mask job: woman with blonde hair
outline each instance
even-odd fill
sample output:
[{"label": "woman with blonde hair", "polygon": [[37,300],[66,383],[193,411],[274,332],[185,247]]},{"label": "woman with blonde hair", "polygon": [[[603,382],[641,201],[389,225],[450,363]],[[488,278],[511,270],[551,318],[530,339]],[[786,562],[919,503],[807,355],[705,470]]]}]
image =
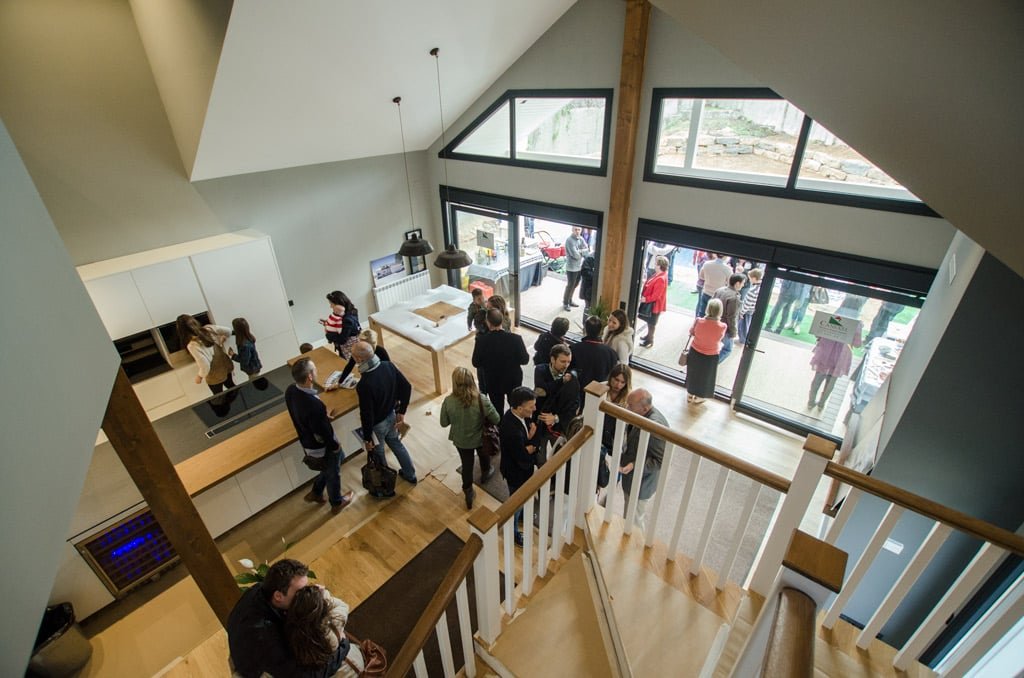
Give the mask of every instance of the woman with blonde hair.
[{"label": "woman with blonde hair", "polygon": [[[374,355],[378,357],[381,361],[390,361],[389,354],[383,346],[378,346],[376,332],[370,329],[360,331],[358,339],[367,343],[374,347]],[[356,365],[355,359],[350,357],[337,382],[341,385],[351,373]]]},{"label": "woman with blonde hair", "polygon": [[699,404],[714,395],[717,374],[718,358],[722,345],[722,340],[727,330],[727,325],[720,320],[723,308],[722,303],[719,299],[711,299],[707,304],[705,317],[696,319],[689,332],[692,341],[686,363],[686,386],[688,394],[688,403]]},{"label": "woman with blonde hair", "polygon": [[479,458],[481,469],[480,483],[484,484],[493,476],[494,470],[491,459],[482,451],[484,423],[498,424],[500,416],[489,398],[482,397],[472,372],[464,367],[456,367],[452,374],[452,393],[445,398],[442,404],[440,415],[440,426],[450,427],[449,438],[455,446],[460,456],[462,464],[462,484],[467,509],[472,509],[475,493],[473,486],[474,452]]}]

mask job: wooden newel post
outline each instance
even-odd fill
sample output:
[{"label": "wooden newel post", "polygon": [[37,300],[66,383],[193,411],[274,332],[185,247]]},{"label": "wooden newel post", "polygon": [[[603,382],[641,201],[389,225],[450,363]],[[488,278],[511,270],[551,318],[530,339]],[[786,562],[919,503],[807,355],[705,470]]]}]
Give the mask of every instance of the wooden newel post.
[{"label": "wooden newel post", "polygon": [[102,429],[166,535],[221,623],[225,625],[231,610],[240,596],[240,592],[212,537],[200,517],[143,408],[124,370],[119,369],[103,420]]}]

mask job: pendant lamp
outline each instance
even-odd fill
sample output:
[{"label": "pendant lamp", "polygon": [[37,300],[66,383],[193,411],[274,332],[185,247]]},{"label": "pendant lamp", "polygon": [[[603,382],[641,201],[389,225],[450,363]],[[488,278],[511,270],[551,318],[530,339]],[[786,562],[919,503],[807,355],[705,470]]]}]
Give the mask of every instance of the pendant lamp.
[{"label": "pendant lamp", "polygon": [[[397,254],[404,257],[420,257],[433,252],[432,246],[424,239],[415,234],[403,242]],[[407,194],[410,213],[410,223],[415,231],[410,181],[404,134],[404,128],[401,111],[401,97],[397,96],[392,100],[398,109],[398,113],[402,143],[402,153],[405,166],[405,174],[407,189]]]},{"label": "pendant lamp", "polygon": [[[468,253],[457,248],[455,244],[450,244],[435,258],[434,265],[440,268],[448,270],[460,269],[468,266],[473,263]],[[439,64],[439,48],[434,47],[429,53],[435,58],[435,67],[437,78],[439,113],[441,130],[442,150],[446,147],[445,133]],[[443,164],[446,193],[449,185],[447,169],[447,158],[442,157]]]}]

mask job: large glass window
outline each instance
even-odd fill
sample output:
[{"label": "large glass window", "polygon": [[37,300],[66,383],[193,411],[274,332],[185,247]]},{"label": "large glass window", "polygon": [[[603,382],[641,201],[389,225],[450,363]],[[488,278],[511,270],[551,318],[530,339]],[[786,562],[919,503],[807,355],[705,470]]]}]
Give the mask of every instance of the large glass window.
[{"label": "large glass window", "polygon": [[550,90],[530,91],[516,90],[507,92],[440,152],[441,157],[601,175],[606,174],[611,116],[611,90]]},{"label": "large glass window", "polygon": [[731,99],[665,98],[662,103],[655,171],[660,173],[780,186],[785,186],[790,173],[797,140],[804,114],[783,99]]},{"label": "large glass window", "polygon": [[935,216],[934,212],[885,172],[789,102],[767,89],[703,89],[654,89],[645,174],[646,181],[670,183]]}]

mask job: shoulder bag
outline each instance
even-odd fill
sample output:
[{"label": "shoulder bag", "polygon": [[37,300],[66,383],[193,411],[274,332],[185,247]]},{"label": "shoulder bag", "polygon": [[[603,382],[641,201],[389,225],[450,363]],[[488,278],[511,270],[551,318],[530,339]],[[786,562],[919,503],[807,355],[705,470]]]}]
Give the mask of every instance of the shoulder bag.
[{"label": "shoulder bag", "polygon": [[206,380],[207,384],[214,385],[224,383],[233,372],[233,363],[224,350],[216,341],[213,345],[213,358],[206,376]]},{"label": "shoulder bag", "polygon": [[358,640],[346,631],[346,635],[351,645],[359,647],[363,658],[364,667],[361,672],[352,660],[346,657],[345,661],[360,678],[367,677],[383,677],[386,673],[388,662],[385,650],[377,643],[369,639]]},{"label": "shoulder bag", "polygon": [[678,365],[681,367],[685,367],[687,363],[688,358],[688,354],[694,337],[690,336],[687,341],[681,353],[678,358]]},{"label": "shoulder bag", "polygon": [[482,445],[482,450],[484,454],[492,458],[500,454],[501,450],[500,435],[498,426],[487,421],[482,398],[485,396],[480,395],[478,403],[481,417]]}]

